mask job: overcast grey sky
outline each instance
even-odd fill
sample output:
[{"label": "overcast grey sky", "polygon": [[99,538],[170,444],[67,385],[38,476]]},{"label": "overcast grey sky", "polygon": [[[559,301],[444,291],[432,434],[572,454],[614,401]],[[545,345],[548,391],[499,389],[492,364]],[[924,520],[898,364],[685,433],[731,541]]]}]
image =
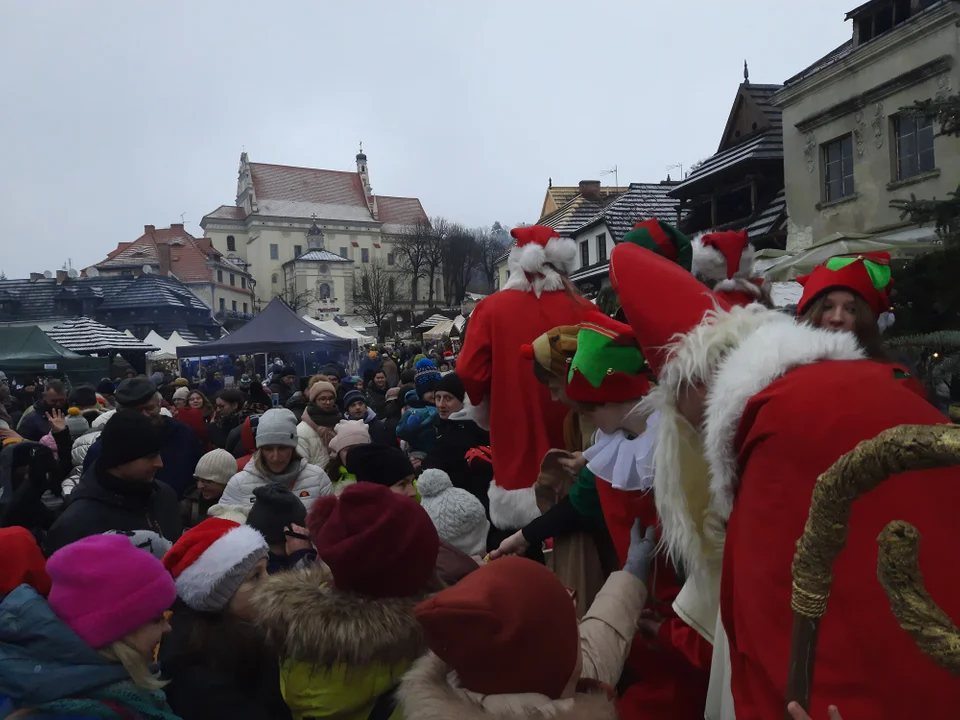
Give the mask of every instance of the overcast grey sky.
[{"label": "overcast grey sky", "polygon": [[779,83],[843,42],[851,32],[842,15],[858,3],[829,0],[677,0],[673,2],[538,0],[430,0],[162,2],[0,0],[0,195],[3,199],[0,266],[10,278],[59,267],[70,257],[78,269],[102,259],[119,242],[138,238],[144,224],[168,226],[184,213],[188,229],[199,235],[199,219],[220,204],[233,204],[239,155],[244,146],[252,161],[349,170],[362,138],[375,193],[419,197],[427,212],[472,225],[536,221],[547,182],[571,185],[618,164],[620,183],[663,180],[670,164],[688,165],[715,152],[747,58],[754,83]]}]

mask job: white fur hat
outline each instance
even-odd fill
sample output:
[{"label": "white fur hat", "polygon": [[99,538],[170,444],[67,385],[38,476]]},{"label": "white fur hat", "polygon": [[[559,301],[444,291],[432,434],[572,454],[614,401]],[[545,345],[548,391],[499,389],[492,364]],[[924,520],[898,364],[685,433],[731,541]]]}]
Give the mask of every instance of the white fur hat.
[{"label": "white fur hat", "polygon": [[486,548],[486,540],[490,525],[480,500],[466,490],[454,488],[448,474],[439,469],[428,469],[422,473],[417,482],[417,487],[422,499],[421,503],[436,527],[440,538],[468,555],[484,555]]},{"label": "white fur hat", "polygon": [[547,226],[526,226],[512,229],[511,234],[516,240],[516,244],[508,256],[508,268],[511,274],[504,288],[535,292],[538,296],[543,292],[557,291],[563,289],[562,276],[571,273],[576,267],[576,244],[569,238],[561,238],[557,231]]},{"label": "white fur hat", "polygon": [[738,279],[748,279],[752,277],[755,254],[746,231],[709,233],[694,239],[691,272],[699,278],[716,281],[722,281]]}]

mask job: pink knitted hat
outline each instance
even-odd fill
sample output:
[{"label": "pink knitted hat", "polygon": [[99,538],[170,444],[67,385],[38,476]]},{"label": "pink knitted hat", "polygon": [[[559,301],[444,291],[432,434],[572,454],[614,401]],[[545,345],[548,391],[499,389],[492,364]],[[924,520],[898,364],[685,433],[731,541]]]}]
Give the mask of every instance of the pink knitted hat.
[{"label": "pink knitted hat", "polygon": [[160,561],[148,552],[134,547],[124,535],[94,535],[65,546],[53,554],[47,562],[47,571],[51,579],[51,588],[48,599],[51,610],[83,640],[95,650],[115,642],[142,625],[157,618],[171,606],[176,598],[176,589],[173,579]]}]

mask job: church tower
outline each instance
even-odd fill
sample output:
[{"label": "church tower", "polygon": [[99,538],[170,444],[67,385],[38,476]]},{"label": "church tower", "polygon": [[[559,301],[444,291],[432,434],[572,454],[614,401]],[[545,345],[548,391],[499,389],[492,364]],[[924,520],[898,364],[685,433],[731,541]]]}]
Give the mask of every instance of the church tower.
[{"label": "church tower", "polygon": [[357,171],[360,177],[369,210],[374,220],[378,220],[378,212],[376,198],[373,193],[369,178],[368,164],[366,155],[363,151],[361,142],[359,147],[359,151],[356,157]]}]

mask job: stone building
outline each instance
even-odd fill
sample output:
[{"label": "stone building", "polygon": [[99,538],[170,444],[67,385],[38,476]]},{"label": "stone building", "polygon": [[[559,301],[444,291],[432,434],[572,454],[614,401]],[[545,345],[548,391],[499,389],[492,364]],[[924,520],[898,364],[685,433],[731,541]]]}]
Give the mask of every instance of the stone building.
[{"label": "stone building", "polygon": [[910,227],[888,203],[895,198],[944,198],[960,183],[960,139],[937,136],[937,123],[903,114],[900,110],[916,101],[955,94],[960,90],[957,60],[960,55],[959,4],[948,0],[871,0],[846,14],[851,23],[851,39],[787,81],[772,100],[782,111],[785,179],[789,215],[787,249],[798,251],[837,233],[867,233],[879,239],[924,240],[932,237],[934,229]]}]

